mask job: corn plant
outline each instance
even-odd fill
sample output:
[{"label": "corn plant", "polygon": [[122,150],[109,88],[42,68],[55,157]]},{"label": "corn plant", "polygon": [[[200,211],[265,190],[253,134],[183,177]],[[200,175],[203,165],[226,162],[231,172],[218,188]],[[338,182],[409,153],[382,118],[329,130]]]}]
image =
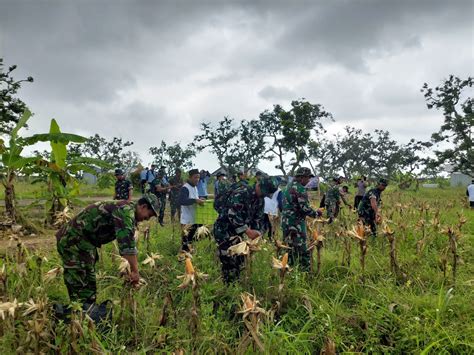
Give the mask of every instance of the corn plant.
[{"label": "corn plant", "polygon": [[348,233],[358,241],[360,249],[360,261],[362,272],[362,278],[364,281],[365,277],[365,260],[367,252],[367,246],[366,231],[364,225],[360,222],[358,222],[356,226],[350,231]]},{"label": "corn plant", "polygon": [[238,313],[242,314],[243,319],[246,330],[240,342],[238,349],[238,353],[244,353],[249,345],[253,345],[253,352],[257,351],[264,352],[265,349],[261,339],[261,335],[259,329],[262,319],[268,314],[263,308],[259,307],[259,302],[254,295],[246,292],[241,294],[241,298],[242,302],[241,309]]}]

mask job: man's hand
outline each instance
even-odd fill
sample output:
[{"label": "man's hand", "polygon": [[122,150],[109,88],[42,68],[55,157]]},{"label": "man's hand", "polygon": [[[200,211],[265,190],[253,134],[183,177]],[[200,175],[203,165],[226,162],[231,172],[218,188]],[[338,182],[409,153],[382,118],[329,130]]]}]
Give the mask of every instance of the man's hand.
[{"label": "man's hand", "polygon": [[382,218],[380,214],[378,213],[377,212],[375,220],[377,224],[380,224],[382,222]]},{"label": "man's hand", "polygon": [[196,203],[200,205],[204,205],[205,201],[206,200],[200,199],[196,199]]},{"label": "man's hand", "polygon": [[260,235],[261,237],[261,233],[259,231],[250,229],[247,229],[246,232],[245,232],[248,237],[252,240],[253,240],[259,237]]}]

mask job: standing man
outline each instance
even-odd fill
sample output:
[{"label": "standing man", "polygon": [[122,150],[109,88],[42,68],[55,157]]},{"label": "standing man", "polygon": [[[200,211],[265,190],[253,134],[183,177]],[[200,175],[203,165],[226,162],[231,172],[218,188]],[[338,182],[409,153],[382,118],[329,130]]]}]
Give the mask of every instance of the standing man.
[{"label": "standing man", "polygon": [[208,196],[207,187],[209,181],[210,173],[204,170],[200,170],[200,176],[197,187],[199,196],[199,198],[206,200]]},{"label": "standing man", "polygon": [[381,193],[385,190],[388,183],[386,179],[380,178],[378,182],[376,187],[369,190],[363,197],[358,207],[358,212],[359,218],[365,226],[370,226],[373,238],[377,236],[377,229],[376,224],[379,224],[381,221],[380,207],[381,199]]},{"label": "standing man", "polygon": [[473,179],[470,185],[468,185],[466,192],[466,194],[468,197],[469,202],[471,210],[472,209],[474,208],[474,179]]},{"label": "standing man", "polygon": [[366,192],[366,189],[368,185],[366,176],[361,176],[363,177],[359,178],[356,184],[357,190],[354,200],[354,208],[356,211],[359,205],[359,204]]},{"label": "standing man", "polygon": [[175,171],[175,175],[169,180],[170,186],[169,195],[170,207],[171,217],[171,221],[173,224],[176,213],[178,214],[178,218],[180,219],[181,213],[179,206],[179,194],[180,190],[183,185],[183,180],[181,175],[181,171],[178,167]]},{"label": "standing man", "polygon": [[164,216],[166,204],[166,199],[167,193],[170,188],[164,175],[164,172],[161,168],[157,173],[155,178],[150,184],[150,192],[154,194],[158,198],[160,205],[159,213],[158,216],[158,220],[161,226],[164,226]]},{"label": "standing man", "polygon": [[275,178],[266,177],[261,179],[255,186],[249,186],[245,184],[238,184],[236,188],[228,192],[225,204],[219,211],[219,216],[214,225],[214,235],[218,248],[218,252],[219,258],[222,264],[223,281],[228,284],[239,278],[241,268],[244,260],[243,256],[230,256],[228,250],[233,245],[240,243],[245,235],[252,240],[262,235],[265,231],[264,218],[264,196],[270,196],[277,190],[278,184]]},{"label": "standing man", "polygon": [[[181,188],[179,194],[179,204],[181,207],[181,215],[180,220],[182,228],[182,250],[189,252],[190,250],[190,246],[194,238],[194,235],[198,227],[196,223],[196,204],[204,205],[204,199],[199,198],[197,186],[200,178],[200,174],[198,169],[191,169],[188,174],[188,180]],[[188,226],[192,226],[189,229]]]},{"label": "standing man", "polygon": [[152,184],[156,177],[155,167],[156,169],[156,167],[153,163],[150,168],[147,172],[146,179],[147,184],[150,186]]},{"label": "standing man", "polygon": [[62,260],[64,269],[64,280],[71,301],[78,301],[82,303],[95,303],[96,297],[96,284],[95,265],[98,258],[97,248],[112,241],[117,239],[120,255],[129,261],[131,271],[130,276],[130,283],[137,283],[139,279],[136,242],[134,236],[137,223],[155,216],[159,207],[157,198],[153,195],[147,194],[138,200],[137,204],[120,201],[110,201],[98,202],[87,207],[61,228],[56,235],[58,252]]},{"label": "standing man", "polygon": [[321,215],[321,212],[312,208],[309,203],[308,196],[305,187],[309,180],[314,176],[309,168],[305,167],[301,167],[296,172],[295,177],[283,193],[282,226],[284,240],[290,248],[289,255],[289,261],[290,265],[295,265],[297,261],[303,271],[309,271],[310,267],[310,253],[307,248],[306,217],[310,217],[315,218]]},{"label": "standing man", "polygon": [[145,167],[140,173],[140,186],[142,194],[144,195],[147,182],[147,178],[148,172],[149,171],[148,167]]},{"label": "standing man", "polygon": [[345,205],[351,207],[347,202],[344,196],[341,195],[339,188],[341,182],[340,178],[332,178],[332,186],[328,190],[325,195],[325,205],[327,212],[327,218],[330,218],[328,223],[332,223],[337,216],[339,211],[338,205],[341,198]]},{"label": "standing man", "polygon": [[126,200],[127,202],[131,202],[132,198],[132,194],[133,186],[131,182],[127,179],[125,179],[124,173],[122,169],[116,169],[115,172],[116,181],[115,186],[115,191],[113,199],[116,200]]},{"label": "standing man", "polygon": [[226,177],[226,174],[222,172],[221,172],[216,175],[216,180],[214,184],[214,198],[215,200],[218,196],[219,190],[219,185],[223,183],[223,179],[224,181]]}]

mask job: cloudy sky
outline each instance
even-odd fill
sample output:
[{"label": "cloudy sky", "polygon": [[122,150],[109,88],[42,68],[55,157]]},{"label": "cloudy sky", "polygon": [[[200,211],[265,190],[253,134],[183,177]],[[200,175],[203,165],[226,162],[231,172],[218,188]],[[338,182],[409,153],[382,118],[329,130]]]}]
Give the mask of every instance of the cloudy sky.
[{"label": "cloudy sky", "polygon": [[[369,1],[196,1],[133,1],[105,0],[88,1],[0,0],[0,55],[7,65],[18,64],[16,74],[19,78],[30,75],[36,80],[33,84],[25,84],[21,96],[35,114],[29,131],[37,133],[47,130],[51,117],[57,118],[63,130],[86,135],[97,133],[107,137],[119,136],[135,142],[134,149],[140,153],[145,163],[149,163],[148,148],[162,141],[189,143],[198,132],[201,121],[216,122],[226,115],[239,119],[253,119],[274,104],[288,105],[291,100],[303,97],[314,103],[320,103],[333,114],[336,122],[327,127],[332,134],[351,124],[366,130],[387,129],[402,143],[410,138],[427,139],[443,122],[440,113],[427,110],[420,89],[425,81],[434,86],[450,74],[466,77],[474,74],[474,0],[430,1],[389,0]],[[216,159],[203,152],[196,160],[196,166],[212,170],[217,168]],[[260,164],[265,170],[272,171],[273,162]]]}]

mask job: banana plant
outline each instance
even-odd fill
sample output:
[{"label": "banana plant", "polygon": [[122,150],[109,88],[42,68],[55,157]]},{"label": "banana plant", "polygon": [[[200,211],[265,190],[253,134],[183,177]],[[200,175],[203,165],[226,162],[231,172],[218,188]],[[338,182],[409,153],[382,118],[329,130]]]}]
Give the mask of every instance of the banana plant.
[{"label": "banana plant", "polygon": [[10,219],[12,224],[22,222],[16,206],[15,191],[15,183],[17,176],[36,163],[39,157],[25,157],[21,155],[26,146],[31,144],[17,134],[24,127],[31,116],[31,112],[29,110],[25,110],[18,122],[11,132],[7,145],[5,140],[0,137],[0,143],[1,165],[0,169],[1,175],[1,182],[5,190],[5,208],[7,217]]},{"label": "banana plant", "polygon": [[87,139],[81,136],[62,132],[56,120],[52,118],[50,126],[50,132],[47,134],[38,134],[26,139],[28,142],[49,141],[51,146],[51,151],[49,160],[42,158],[36,160],[36,166],[39,173],[39,178],[35,181],[43,181],[47,183],[48,188],[45,192],[46,201],[47,223],[54,224],[57,214],[62,211],[72,201],[76,198],[79,193],[79,181],[74,177],[79,171],[86,171],[95,174],[94,166],[105,168],[110,168],[111,166],[98,159],[76,156],[68,157],[67,147],[69,143],[84,143]]}]

